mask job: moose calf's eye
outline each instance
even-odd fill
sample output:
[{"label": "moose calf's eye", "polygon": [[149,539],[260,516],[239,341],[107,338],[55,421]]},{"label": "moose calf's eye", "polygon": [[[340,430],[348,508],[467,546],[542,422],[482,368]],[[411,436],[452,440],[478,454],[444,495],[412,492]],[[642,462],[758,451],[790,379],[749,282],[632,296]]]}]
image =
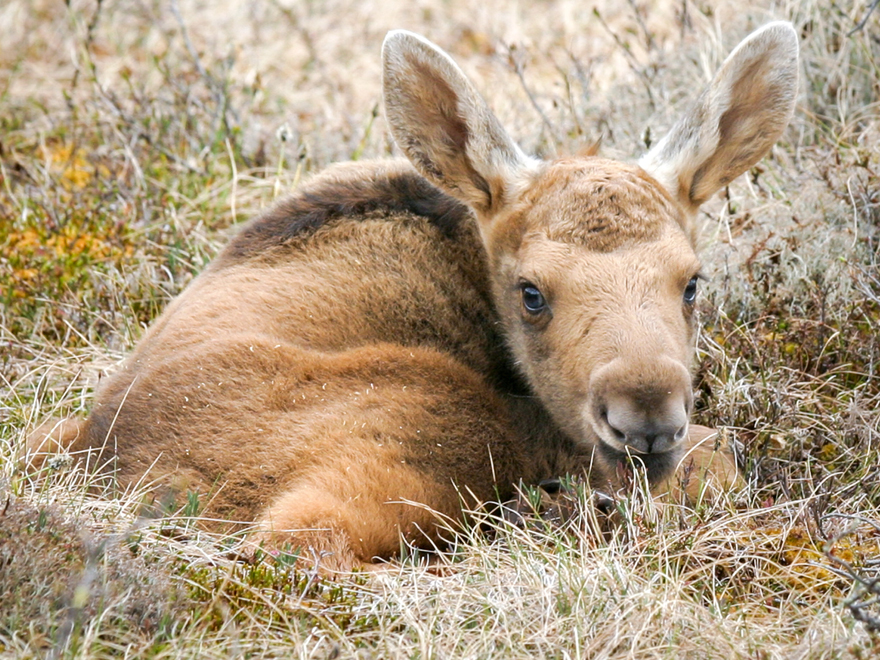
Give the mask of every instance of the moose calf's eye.
[{"label": "moose calf's eye", "polygon": [[683,298],[684,302],[689,305],[693,304],[695,301],[697,293],[697,285],[698,279],[695,275],[695,277],[691,278],[686,287],[684,291]]},{"label": "moose calf's eye", "polygon": [[537,315],[544,311],[547,305],[544,297],[540,291],[534,286],[530,284],[524,284],[522,287],[522,294],[523,306],[529,314]]}]

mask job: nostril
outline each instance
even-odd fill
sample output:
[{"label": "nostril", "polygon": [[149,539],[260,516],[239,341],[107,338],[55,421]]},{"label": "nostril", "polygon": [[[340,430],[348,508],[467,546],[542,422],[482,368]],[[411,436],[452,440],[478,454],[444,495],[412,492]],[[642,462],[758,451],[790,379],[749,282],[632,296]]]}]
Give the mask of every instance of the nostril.
[{"label": "nostril", "polygon": [[687,423],[679,429],[675,433],[673,437],[673,442],[677,443],[683,440],[687,433],[688,427]]},{"label": "nostril", "polygon": [[626,440],[626,433],[616,428],[609,418],[609,412],[607,406],[601,406],[598,411],[600,419],[611,432],[615,440],[624,444]]}]

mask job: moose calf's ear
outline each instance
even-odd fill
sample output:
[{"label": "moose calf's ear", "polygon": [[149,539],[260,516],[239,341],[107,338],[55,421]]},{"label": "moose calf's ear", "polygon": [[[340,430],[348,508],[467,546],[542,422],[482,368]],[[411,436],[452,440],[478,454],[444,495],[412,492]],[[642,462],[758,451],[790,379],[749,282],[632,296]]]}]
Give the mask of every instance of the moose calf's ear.
[{"label": "moose calf's ear", "polygon": [[532,164],[503,128],[484,100],[449,56],[424,38],[403,30],[388,32],[383,45],[383,88],[386,117],[395,141],[422,175],[468,205],[480,214],[486,215],[503,204],[506,195]]},{"label": "moose calf's ear", "polygon": [[793,113],[798,87],[798,40],[792,25],[786,22],[773,22],[747,36],[727,58],[711,83],[691,110],[679,120],[667,135],[639,161],[640,166],[665,186],[687,209],[694,211],[714,193],[753,165],[768,152],[786,127]]}]

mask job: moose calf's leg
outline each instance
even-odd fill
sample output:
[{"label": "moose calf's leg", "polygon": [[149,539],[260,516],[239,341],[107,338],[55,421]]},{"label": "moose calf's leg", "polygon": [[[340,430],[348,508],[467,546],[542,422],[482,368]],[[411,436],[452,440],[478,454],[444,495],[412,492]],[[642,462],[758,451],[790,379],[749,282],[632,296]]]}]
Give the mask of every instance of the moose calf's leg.
[{"label": "moose calf's leg", "polygon": [[73,418],[59,419],[53,419],[48,420],[40,425],[28,436],[26,442],[27,462],[34,467],[40,467],[48,456],[72,450],[82,435],[82,422]]},{"label": "moose calf's leg", "polygon": [[683,456],[674,475],[658,488],[657,492],[661,493],[668,492],[674,500],[679,501],[683,498],[694,504],[707,495],[717,494],[742,485],[743,481],[738,471],[734,454],[719,430],[697,425],[690,425],[687,438],[683,446]]},{"label": "moose calf's leg", "polygon": [[[370,459],[366,465],[328,466],[316,471],[307,481],[298,483],[281,494],[264,512],[258,524],[260,531],[250,541],[268,548],[280,549],[287,546],[300,552],[301,562],[307,566],[314,562],[324,570],[345,571],[397,556],[403,540],[417,547],[430,549],[443,546],[443,520],[457,522],[461,517],[462,501],[452,483],[440,483],[403,463],[382,467],[379,461]],[[381,479],[375,480],[378,472],[382,472]],[[430,502],[430,508],[421,502]]]}]

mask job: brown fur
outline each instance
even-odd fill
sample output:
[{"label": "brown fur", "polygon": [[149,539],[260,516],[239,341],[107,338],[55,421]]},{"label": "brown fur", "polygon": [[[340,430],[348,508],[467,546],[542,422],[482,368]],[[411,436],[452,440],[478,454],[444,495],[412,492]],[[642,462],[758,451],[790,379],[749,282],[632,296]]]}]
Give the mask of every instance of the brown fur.
[{"label": "brown fur", "polygon": [[[62,446],[90,453],[90,461],[123,487],[147,478],[164,490],[200,492],[209,517],[256,524],[259,541],[305,547],[327,567],[342,569],[395,555],[401,539],[427,548],[442,541],[441,517],[460,520],[462,507],[507,498],[516,484],[589,469],[593,484],[616,489],[623,462],[643,463],[654,489],[682,488],[694,498],[707,483],[721,489],[738,478],[729,452],[702,444],[712,430],[687,426],[692,404],[690,364],[693,339],[693,303],[682,298],[700,267],[693,248],[692,199],[679,196],[691,186],[666,188],[642,168],[588,156],[541,164],[523,155],[449,57],[417,36],[392,32],[384,48],[386,109],[395,138],[419,171],[403,160],[332,166],[291,197],[251,221],[204,272],[159,317],[118,372],[101,385],[88,420],[43,426],[31,438],[31,451]],[[687,164],[670,175],[675,182],[696,168],[684,154],[670,157]],[[739,110],[750,123],[761,113],[759,91],[752,107]],[[539,289],[547,305],[531,312],[526,303]],[[736,152],[741,172],[761,154]],[[766,128],[777,136],[784,123]]]}]

